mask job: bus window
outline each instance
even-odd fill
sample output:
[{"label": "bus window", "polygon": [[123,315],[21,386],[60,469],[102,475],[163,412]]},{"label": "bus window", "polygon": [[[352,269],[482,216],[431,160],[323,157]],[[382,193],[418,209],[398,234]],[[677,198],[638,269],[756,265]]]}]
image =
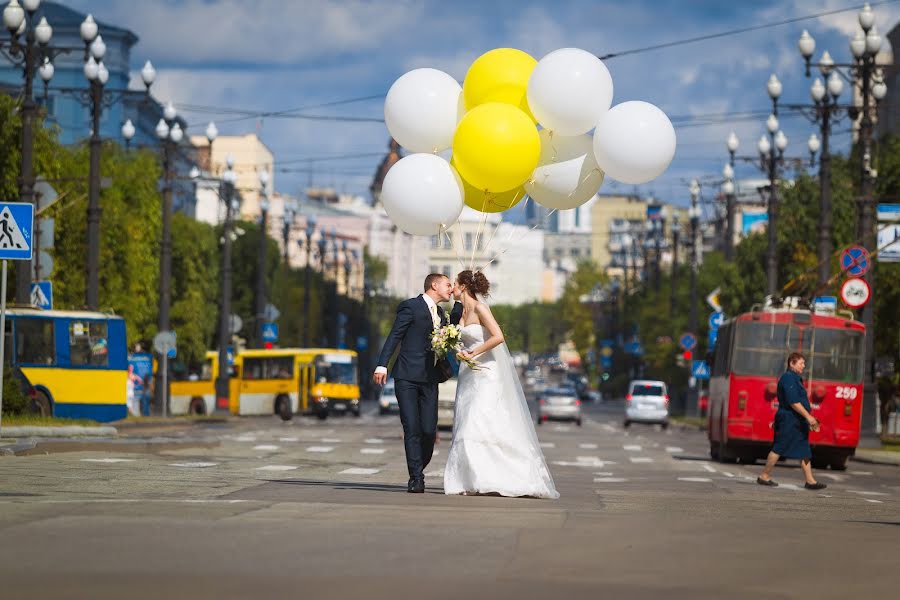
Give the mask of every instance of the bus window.
[{"label": "bus window", "polygon": [[51,366],[56,364],[54,329],[54,322],[49,319],[27,318],[17,318],[15,322],[16,350],[16,364]]},{"label": "bus window", "polygon": [[811,379],[816,380],[846,382],[857,382],[863,379],[864,359],[864,333],[856,330],[828,329],[817,328],[814,332],[814,338],[810,345],[810,335],[805,339],[804,350],[808,357],[807,361],[811,369]]},{"label": "bus window", "polygon": [[109,356],[107,334],[107,323],[100,321],[80,321],[72,320],[69,325],[69,336],[70,358],[71,366],[108,366],[108,360]]},{"label": "bus window", "polygon": [[268,380],[277,379],[284,379],[289,380],[293,378],[293,356],[287,356],[283,357],[249,357],[244,359],[244,380],[257,379],[264,379]]},{"label": "bus window", "polygon": [[171,370],[173,381],[210,381],[212,378],[212,360],[208,359],[199,366],[193,366],[189,367],[183,363],[173,364]]},{"label": "bus window", "polygon": [[787,344],[788,326],[784,324],[778,324],[755,322],[738,322],[736,326],[735,336],[736,340],[731,368],[732,372],[738,375],[761,376],[777,377],[784,371],[786,358],[789,348]]},{"label": "bus window", "polygon": [[243,379],[248,380],[256,380],[263,379],[263,365],[264,359],[260,358],[245,358],[243,362]]},{"label": "bus window", "polygon": [[336,354],[331,355],[322,355],[317,357],[315,365],[317,381],[338,384],[348,384],[355,385],[357,382],[357,366],[355,357],[350,355]]}]

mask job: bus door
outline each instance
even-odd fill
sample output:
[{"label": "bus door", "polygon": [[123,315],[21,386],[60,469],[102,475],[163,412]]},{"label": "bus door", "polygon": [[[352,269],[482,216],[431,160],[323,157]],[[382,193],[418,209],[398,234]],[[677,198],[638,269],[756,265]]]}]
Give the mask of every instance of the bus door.
[{"label": "bus door", "polygon": [[314,367],[312,363],[304,359],[299,359],[297,367],[298,373],[299,399],[299,411],[305,413],[309,411],[311,407],[311,392],[314,379]]}]

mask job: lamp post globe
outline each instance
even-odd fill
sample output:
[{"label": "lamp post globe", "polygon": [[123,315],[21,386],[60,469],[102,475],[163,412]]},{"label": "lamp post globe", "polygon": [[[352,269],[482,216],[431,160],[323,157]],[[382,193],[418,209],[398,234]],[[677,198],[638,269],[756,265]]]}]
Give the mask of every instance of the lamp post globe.
[{"label": "lamp post globe", "polygon": [[811,85],[810,90],[810,94],[814,102],[819,103],[824,99],[826,93],[826,89],[821,79],[817,77]]},{"label": "lamp post globe", "polygon": [[109,79],[109,71],[105,65],[101,60],[98,65],[97,79],[101,86],[106,84]]},{"label": "lamp post globe", "polygon": [[98,33],[98,26],[91,14],[88,14],[80,26],[80,33],[82,40],[86,43],[92,42]]},{"label": "lamp post globe", "polygon": [[4,9],[3,12],[4,27],[12,33],[16,33],[25,21],[25,12],[21,5],[15,0],[11,0]]},{"label": "lamp post globe", "polygon": [[136,130],[131,120],[129,118],[123,125],[121,129],[122,137],[129,143],[136,133]]},{"label": "lamp post globe", "polygon": [[105,43],[103,40],[101,35],[97,35],[94,40],[90,44],[89,48],[90,54],[96,59],[94,60],[100,61],[105,55],[107,48]]},{"label": "lamp post globe", "polygon": [[774,139],[776,148],[781,152],[785,150],[788,144],[788,139],[783,131],[778,131],[776,134]]},{"label": "lamp post globe", "polygon": [[835,100],[840,96],[843,90],[844,83],[842,78],[838,74],[837,72],[833,72],[828,79],[827,86],[829,92]]},{"label": "lamp post globe", "polygon": [[808,140],[808,149],[810,153],[814,155],[820,151],[821,147],[821,141],[815,133],[812,133]]},{"label": "lamp post globe", "polygon": [[857,59],[862,58],[866,50],[866,39],[863,33],[858,30],[850,42],[850,47],[852,55]]},{"label": "lamp post globe", "polygon": [[874,26],[875,16],[868,2],[866,2],[858,14],[858,21],[863,30],[867,32]]},{"label": "lamp post globe", "polygon": [[867,32],[866,39],[866,51],[873,55],[877,54],[881,48],[883,41],[882,37],[878,34],[877,30],[874,26]]},{"label": "lamp post globe", "polygon": [[888,89],[886,84],[882,81],[878,81],[873,85],[872,90],[872,94],[874,98],[878,101],[882,100],[887,94]]},{"label": "lamp post globe", "polygon": [[42,80],[47,84],[52,79],[55,73],[55,68],[49,57],[45,57],[43,63],[39,69],[39,73]]},{"label": "lamp post globe", "polygon": [[772,100],[777,100],[781,96],[782,92],[782,84],[774,73],[772,73],[767,83],[767,92]]},{"label": "lamp post globe", "polygon": [[141,77],[143,82],[148,89],[152,85],[155,80],[156,76],[156,71],[151,62],[152,61],[147,60],[141,71]]},{"label": "lamp post globe", "polygon": [[768,155],[771,149],[771,145],[767,136],[762,136],[759,141],[757,146],[758,150],[761,155]]},{"label": "lamp post globe", "polygon": [[49,43],[52,37],[53,31],[46,18],[47,17],[42,17],[35,29],[35,38],[38,43],[45,46]]},{"label": "lamp post globe", "polygon": [[730,163],[726,163],[722,171],[723,177],[727,180],[732,180],[734,177],[734,169]]},{"label": "lamp post globe", "polygon": [[724,182],[721,189],[723,194],[730,195],[734,194],[735,189],[733,181],[729,179]]},{"label": "lamp post globe", "polygon": [[164,119],[160,119],[157,124],[155,131],[157,137],[161,140],[165,140],[169,135],[169,127]]},{"label": "lamp post globe", "polygon": [[175,123],[171,128],[169,133],[169,137],[173,142],[177,144],[182,140],[183,136],[183,131],[179,124]]},{"label": "lamp post globe", "polygon": [[807,59],[811,57],[815,50],[816,44],[814,39],[807,30],[804,29],[798,41],[798,48],[802,56]]},{"label": "lamp post globe", "polygon": [[777,118],[774,114],[770,114],[767,120],[766,125],[768,131],[774,134],[779,128],[779,122]]},{"label": "lamp post globe", "polygon": [[728,151],[732,153],[737,152],[739,145],[739,140],[735,132],[733,130],[729,135],[726,142]]},{"label": "lamp post globe", "polygon": [[235,159],[233,155],[232,154],[228,154],[225,160],[227,169],[232,170],[235,164]]},{"label": "lamp post globe", "polygon": [[218,130],[214,122],[210,122],[207,127],[205,133],[207,139],[210,144],[217,138],[218,134]]},{"label": "lamp post globe", "polygon": [[163,113],[164,117],[167,121],[172,121],[176,119],[177,113],[176,109],[171,101],[170,101],[165,105]]},{"label": "lamp post globe", "polygon": [[41,4],[41,0],[23,0],[22,5],[28,13],[33,13],[37,11]]},{"label": "lamp post globe", "polygon": [[99,72],[99,66],[92,55],[85,64],[83,68],[84,75],[88,80],[93,82],[98,78]]}]

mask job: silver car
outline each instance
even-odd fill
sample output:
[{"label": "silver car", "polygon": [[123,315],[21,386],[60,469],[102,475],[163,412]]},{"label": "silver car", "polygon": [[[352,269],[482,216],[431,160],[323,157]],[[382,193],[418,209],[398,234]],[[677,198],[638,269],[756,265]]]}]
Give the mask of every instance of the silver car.
[{"label": "silver car", "polygon": [[649,380],[635,380],[630,383],[626,397],[624,426],[628,427],[634,422],[640,423],[659,424],[665,429],[669,423],[669,398],[666,385],[663,381]]},{"label": "silver car", "polygon": [[399,413],[399,407],[395,392],[395,387],[394,380],[391,379],[386,382],[381,391],[379,398],[379,413],[382,415],[394,413]]},{"label": "silver car", "polygon": [[561,421],[574,421],[578,426],[582,426],[581,402],[573,388],[548,388],[539,394],[537,417],[536,421],[539,426],[548,420]]}]

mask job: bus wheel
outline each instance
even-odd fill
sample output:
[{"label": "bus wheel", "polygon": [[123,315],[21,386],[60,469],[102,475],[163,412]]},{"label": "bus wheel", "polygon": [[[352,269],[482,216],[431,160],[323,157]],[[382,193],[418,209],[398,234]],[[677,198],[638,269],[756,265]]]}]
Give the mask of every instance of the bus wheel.
[{"label": "bus wheel", "polygon": [[42,417],[52,417],[52,404],[48,395],[44,392],[40,390],[35,390],[35,396],[32,402],[32,411],[33,413]]},{"label": "bus wheel", "polygon": [[720,459],[720,450],[718,442],[710,442],[710,455],[712,460],[719,461]]},{"label": "bus wheel", "polygon": [[727,444],[720,444],[719,448],[720,458],[720,462],[728,464],[733,464],[737,462],[737,457],[728,449]]},{"label": "bus wheel", "polygon": [[811,462],[813,468],[820,470],[824,470],[828,467],[829,461],[824,457],[813,455]]},{"label": "bus wheel", "polygon": [[847,469],[849,464],[850,456],[848,453],[841,453],[832,457],[829,463],[832,469],[838,471],[843,471]]},{"label": "bus wheel", "polygon": [[290,400],[287,396],[280,396],[276,399],[275,410],[276,414],[284,421],[288,421],[292,419]]},{"label": "bus wheel", "polygon": [[188,408],[189,415],[204,415],[206,411],[205,403],[202,398],[196,397],[190,401],[189,410]]}]

